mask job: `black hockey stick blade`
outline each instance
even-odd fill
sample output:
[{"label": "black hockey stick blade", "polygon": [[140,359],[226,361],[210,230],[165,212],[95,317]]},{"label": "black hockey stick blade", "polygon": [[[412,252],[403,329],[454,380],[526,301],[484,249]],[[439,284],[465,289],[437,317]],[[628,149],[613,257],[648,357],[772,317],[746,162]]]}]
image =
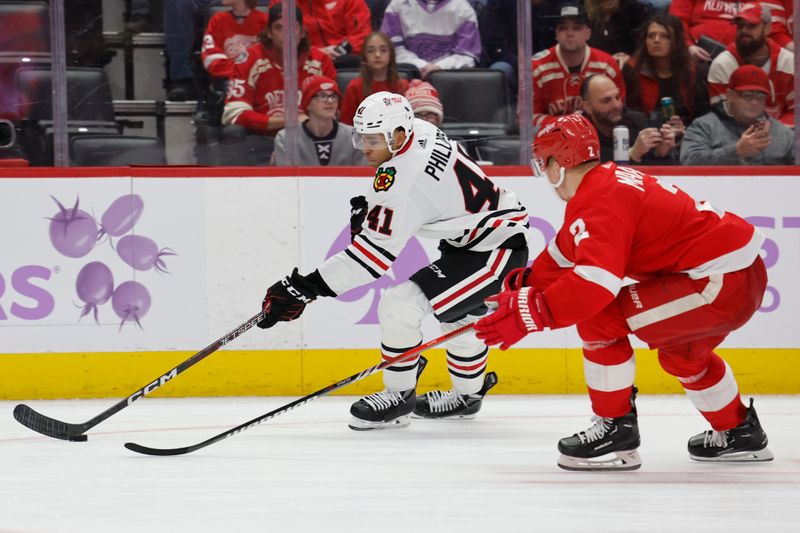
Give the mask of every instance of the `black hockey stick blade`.
[{"label": "black hockey stick blade", "polygon": [[91,419],[85,422],[76,424],[61,421],[42,414],[24,404],[18,404],[13,411],[14,418],[23,425],[41,434],[52,438],[73,441],[85,441],[88,437],[84,433],[126,407],[135,401],[149,394],[244,333],[250,329],[265,317],[265,312],[261,311],[225,335],[194,355]]},{"label": "black hockey stick blade", "polygon": [[[170,456],[188,454],[230,437],[322,396],[363,379],[387,367],[407,360],[424,351],[463,334],[472,329],[475,323],[470,323],[441,336],[409,350],[392,359],[387,360],[306,396],[295,400],[285,405],[199,443],[183,447],[167,449],[150,447],[130,442],[123,444],[127,449],[141,454],[159,456]],[[428,361],[421,358],[422,369]]]}]

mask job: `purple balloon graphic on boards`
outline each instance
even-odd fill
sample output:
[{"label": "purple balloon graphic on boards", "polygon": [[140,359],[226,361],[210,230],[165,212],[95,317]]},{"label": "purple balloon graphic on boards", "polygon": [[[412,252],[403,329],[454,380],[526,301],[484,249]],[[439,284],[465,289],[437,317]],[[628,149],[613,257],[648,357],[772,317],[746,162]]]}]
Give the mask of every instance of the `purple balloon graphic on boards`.
[{"label": "purple balloon graphic on boards", "polygon": [[116,250],[120,258],[127,264],[136,270],[145,271],[153,268],[158,272],[168,273],[165,263],[161,257],[177,255],[170,249],[164,248],[159,250],[157,245],[152,239],[138,235],[128,235],[121,238],[117,244]]},{"label": "purple balloon graphic on boards", "polygon": [[59,211],[55,216],[50,217],[49,236],[53,247],[62,255],[73,258],[79,258],[85,256],[94,249],[98,236],[98,229],[94,218],[86,212],[79,209],[79,197],[73,208],[65,208],[56,198],[51,196],[58,206]]},{"label": "purple balloon graphic on boards", "polygon": [[140,195],[134,194],[129,194],[117,198],[106,210],[101,218],[101,227],[99,233],[98,238],[108,235],[113,237],[117,237],[123,235],[131,230],[138,221],[142,215],[144,207],[144,203]]},{"label": "purple balloon graphic on boards", "polygon": [[150,309],[151,301],[151,297],[149,291],[141,283],[134,281],[126,281],[119,285],[113,293],[112,298],[112,307],[114,311],[121,320],[120,325],[120,330],[126,321],[136,322],[142,330],[140,319],[144,317]]},{"label": "purple balloon graphic on boards", "polygon": [[[351,302],[360,300],[373,290],[371,305],[366,313],[356,324],[378,324],[378,315],[377,311],[382,289],[391,287],[408,280],[416,272],[429,264],[429,260],[421,244],[416,238],[411,238],[392,265],[391,271],[396,277],[392,278],[390,272],[370,284],[352,289],[337,297],[339,301]],[[326,259],[344,249],[350,244],[350,229],[348,225],[338,236],[327,253]]]},{"label": "purple balloon graphic on boards", "polygon": [[113,276],[111,271],[105,264],[96,261],[87,264],[80,271],[76,280],[76,289],[78,296],[85,304],[81,313],[80,318],[92,312],[96,323],[99,323],[97,306],[104,304],[112,297],[113,289]]}]

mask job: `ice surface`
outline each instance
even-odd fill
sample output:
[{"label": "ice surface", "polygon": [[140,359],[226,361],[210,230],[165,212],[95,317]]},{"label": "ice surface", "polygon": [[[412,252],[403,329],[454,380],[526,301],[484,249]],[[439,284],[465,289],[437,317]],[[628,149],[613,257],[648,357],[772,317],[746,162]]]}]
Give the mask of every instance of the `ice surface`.
[{"label": "ice surface", "polygon": [[[168,448],[193,444],[294,400],[290,398],[143,399],[94,428],[85,444],[43,438],[18,424],[11,415],[15,402],[0,402],[0,532],[306,532],[319,531],[376,532],[533,532],[796,531],[800,493],[800,396],[759,396],[755,404],[777,459],[761,464],[703,464],[688,459],[686,439],[707,427],[684,396],[639,396],[642,468],[634,472],[590,473],[561,471],[556,465],[556,440],[590,426],[588,399],[582,396],[490,396],[474,421],[415,421],[403,430],[356,432],[347,429],[351,397],[325,397],[188,456],[172,457],[141,456],[122,448],[125,441]],[[99,400],[26,402],[42,413],[71,422],[84,422],[118,400]]]}]

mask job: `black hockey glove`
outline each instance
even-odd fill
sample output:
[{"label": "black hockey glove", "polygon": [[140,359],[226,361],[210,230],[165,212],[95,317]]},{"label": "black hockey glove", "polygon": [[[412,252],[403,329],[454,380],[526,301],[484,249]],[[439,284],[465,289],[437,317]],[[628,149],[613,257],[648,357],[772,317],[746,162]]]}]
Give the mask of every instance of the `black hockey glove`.
[{"label": "black hockey glove", "polygon": [[292,321],[299,317],[303,312],[307,304],[315,300],[317,296],[314,286],[298,273],[298,269],[296,267],[290,275],[272,285],[268,290],[263,300],[262,309],[268,313],[263,320],[256,324],[261,328],[269,328],[282,321]]},{"label": "black hockey glove", "polygon": [[363,224],[367,215],[368,205],[365,196],[357,196],[350,199],[351,209],[350,223],[351,231],[351,242],[353,241],[355,236],[361,232],[363,228]]}]

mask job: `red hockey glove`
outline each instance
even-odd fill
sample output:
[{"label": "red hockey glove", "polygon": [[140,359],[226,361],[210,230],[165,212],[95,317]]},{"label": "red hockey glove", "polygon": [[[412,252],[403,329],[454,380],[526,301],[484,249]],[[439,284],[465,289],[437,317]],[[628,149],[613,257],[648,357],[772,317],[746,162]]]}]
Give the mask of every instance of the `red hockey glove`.
[{"label": "red hockey glove", "polygon": [[264,329],[269,328],[282,321],[291,321],[299,317],[303,312],[307,304],[315,300],[318,294],[314,285],[299,273],[296,267],[290,275],[272,285],[268,290],[262,304],[262,310],[269,312],[262,321],[258,322],[257,326]]},{"label": "red hockey glove", "polygon": [[528,267],[520,267],[512,270],[508,273],[503,282],[503,290],[506,291],[522,289],[525,285],[525,281],[532,271],[532,268]]},{"label": "red hockey glove", "polygon": [[482,339],[487,346],[499,344],[500,350],[506,350],[531,332],[542,331],[552,323],[541,292],[532,292],[532,287],[525,287],[518,291],[504,291],[487,299],[488,303],[495,303],[499,306],[495,312],[477,322],[475,326],[478,338]]}]

